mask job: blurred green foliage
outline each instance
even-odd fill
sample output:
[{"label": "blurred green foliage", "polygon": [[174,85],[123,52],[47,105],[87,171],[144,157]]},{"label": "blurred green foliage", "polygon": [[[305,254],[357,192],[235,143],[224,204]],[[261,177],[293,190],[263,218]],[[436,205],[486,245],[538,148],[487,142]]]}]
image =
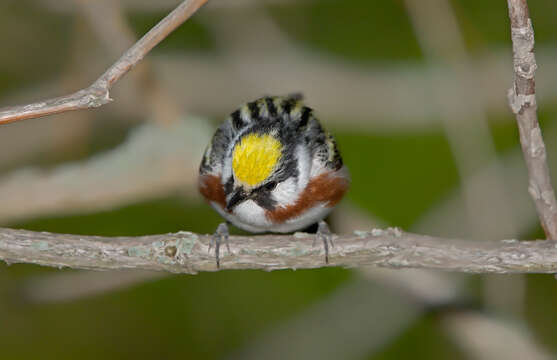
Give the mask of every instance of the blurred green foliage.
[{"label": "blurred green foliage", "polygon": [[344,160],[350,171],[352,179],[351,189],[347,198],[389,224],[407,229],[415,220],[458,183],[457,173],[447,141],[441,132],[410,134],[362,135],[338,132],[336,135]]},{"label": "blurred green foliage", "polygon": [[466,358],[454,345],[440,326],[438,320],[434,314],[428,314],[398,337],[395,341],[375,356],[370,357],[369,359],[378,360],[403,359],[409,358],[418,359],[445,359],[458,360]]},{"label": "blurred green foliage", "polygon": [[393,60],[419,60],[421,56],[420,48],[415,38],[402,1],[380,1],[358,0],[343,2],[340,9],[338,0],[321,0],[323,1],[289,2],[269,7],[278,22],[290,37],[313,49],[324,50],[333,54],[359,62],[382,60],[389,62]]},{"label": "blurred green foliage", "polygon": [[[49,13],[29,0],[8,0],[0,2],[0,32],[4,34],[0,54],[0,98],[8,92],[55,78],[61,70],[66,60],[71,36],[72,17]],[[28,66],[36,57],[41,59],[40,66]],[[0,102],[0,106],[8,105]],[[12,31],[15,27],[19,31]]]},{"label": "blurred green foliage", "polygon": [[[4,358],[35,358],[40,354],[41,359],[138,359],[179,357],[197,359],[214,359],[224,356],[266,328],[296,314],[331,291],[340,283],[350,277],[350,271],[335,269],[267,272],[255,271],[233,271],[214,273],[205,273],[193,276],[171,276],[162,280],[142,284],[131,289],[68,303],[45,305],[33,305],[6,303],[6,296],[0,297],[0,315],[4,326],[0,327],[0,343]],[[1,265],[0,279],[5,283],[11,269]]]},{"label": "blurred green foliage", "polygon": [[530,325],[534,331],[535,338],[549,348],[555,353],[557,353],[557,342],[554,335],[557,331],[557,312],[554,305],[557,301],[557,294],[556,277],[549,275],[528,275],[525,308],[525,313]]},{"label": "blurred green foliage", "polygon": [[[210,33],[194,16],[173,32],[161,43],[152,51],[158,53],[163,53],[171,51],[209,51],[214,49],[215,42]],[[128,18],[130,25],[138,37],[142,36],[146,33],[162,19],[168,13],[164,12],[160,13],[144,12],[132,12],[128,14]]]}]

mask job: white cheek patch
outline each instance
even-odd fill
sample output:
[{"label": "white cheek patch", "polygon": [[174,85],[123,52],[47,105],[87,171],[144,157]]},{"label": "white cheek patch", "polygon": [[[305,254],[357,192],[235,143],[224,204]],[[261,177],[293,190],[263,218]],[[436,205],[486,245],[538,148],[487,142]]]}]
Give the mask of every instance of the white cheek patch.
[{"label": "white cheek patch", "polygon": [[310,177],[313,178],[320,175],[325,172],[326,169],[322,162],[316,157],[312,159],[312,165],[311,170]]},{"label": "white cheek patch", "polygon": [[227,161],[225,160],[223,168],[222,167],[221,181],[224,185],[232,175],[232,166],[231,161]]},{"label": "white cheek patch", "polygon": [[237,205],[234,209],[233,214],[238,222],[255,227],[267,228],[270,224],[270,221],[266,218],[265,214],[265,210],[252,200],[247,200]]},{"label": "white cheek patch", "polygon": [[276,201],[278,206],[284,206],[293,204],[297,201],[301,193],[309,183],[311,162],[309,152],[305,147],[300,145],[296,148],[295,155],[298,160],[297,165],[298,175],[297,179],[293,178],[289,178],[278,184],[276,188],[271,193],[272,199]]},{"label": "white cheek patch", "polygon": [[244,223],[233,213],[232,214],[227,212],[218,204],[214,202],[211,202],[212,207],[225,219],[230,222],[235,226],[241,229],[254,233],[265,232],[268,228],[268,226],[262,227],[264,228],[254,226]]},{"label": "white cheek patch", "polygon": [[276,201],[278,206],[287,204],[291,204],[295,202],[298,198],[300,192],[294,178],[290,178],[278,184],[275,189],[271,193],[271,197]]},{"label": "white cheek patch", "polygon": [[303,189],[306,187],[309,181],[312,164],[309,153],[308,149],[304,146],[298,145],[295,152],[295,155],[298,160],[297,164],[298,176],[298,190]]}]

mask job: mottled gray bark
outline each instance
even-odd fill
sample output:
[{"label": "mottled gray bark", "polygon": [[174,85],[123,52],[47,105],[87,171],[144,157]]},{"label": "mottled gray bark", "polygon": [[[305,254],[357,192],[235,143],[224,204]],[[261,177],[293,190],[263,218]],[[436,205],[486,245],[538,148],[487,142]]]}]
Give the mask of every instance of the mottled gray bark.
[{"label": "mottled gray bark", "polygon": [[[356,231],[353,235],[335,236],[334,247],[330,249],[329,266],[355,267],[369,265],[391,268],[422,268],[475,273],[557,273],[557,248],[553,241],[473,241],[438,238],[402,232],[398,229],[375,229],[369,232]],[[170,234],[134,237],[104,237],[56,234],[8,229],[0,229],[0,259],[10,263],[32,263],[46,266],[101,270],[130,268],[193,274],[202,271],[217,271],[214,254],[209,252],[208,247],[211,236],[184,232]],[[261,269],[265,270],[286,269],[317,268],[326,266],[322,245],[314,242],[314,235],[302,233],[291,235],[271,235],[248,237],[232,236],[230,240],[232,254],[223,249],[221,256],[221,269]]]},{"label": "mottled gray bark", "polygon": [[546,159],[546,150],[537,116],[537,107],[535,93],[535,72],[537,68],[534,52],[534,33],[526,0],[508,0],[509,15],[511,24],[511,32],[513,47],[514,79],[513,86],[509,89],[508,96],[510,107],[516,116],[518,124],[522,149],[529,173],[529,192],[535,203],[538,215],[542,226],[548,239],[557,240],[557,204],[552,186]]}]

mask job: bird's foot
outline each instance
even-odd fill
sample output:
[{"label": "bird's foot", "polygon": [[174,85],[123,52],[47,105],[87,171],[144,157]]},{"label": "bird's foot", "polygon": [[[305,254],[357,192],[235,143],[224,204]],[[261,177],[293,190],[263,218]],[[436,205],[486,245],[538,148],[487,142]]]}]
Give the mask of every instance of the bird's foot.
[{"label": "bird's foot", "polygon": [[325,263],[328,264],[329,262],[329,245],[334,248],[333,236],[326,222],[322,220],[318,223],[318,228],[314,240],[313,245],[314,247],[317,240],[321,240],[323,244],[325,253]]},{"label": "bird's foot", "polygon": [[208,251],[210,252],[214,245],[215,251],[215,256],[217,268],[221,267],[220,266],[220,244],[224,241],[226,245],[228,253],[230,253],[229,240],[229,231],[227,223],[225,222],[219,224],[214,234],[213,235],[209,244]]}]

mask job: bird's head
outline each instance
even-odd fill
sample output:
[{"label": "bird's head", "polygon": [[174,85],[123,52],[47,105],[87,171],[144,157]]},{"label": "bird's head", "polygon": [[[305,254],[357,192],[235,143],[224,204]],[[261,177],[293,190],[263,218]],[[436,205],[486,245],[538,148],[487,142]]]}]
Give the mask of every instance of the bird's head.
[{"label": "bird's head", "polygon": [[291,139],[285,140],[279,129],[262,128],[248,132],[239,137],[231,149],[229,160],[230,173],[223,180],[226,199],[226,210],[232,212],[235,207],[247,200],[251,200],[261,207],[267,210],[272,210],[278,205],[285,205],[293,196],[297,196],[297,182],[298,170],[296,165],[297,159],[294,153],[293,144],[297,143]]}]

